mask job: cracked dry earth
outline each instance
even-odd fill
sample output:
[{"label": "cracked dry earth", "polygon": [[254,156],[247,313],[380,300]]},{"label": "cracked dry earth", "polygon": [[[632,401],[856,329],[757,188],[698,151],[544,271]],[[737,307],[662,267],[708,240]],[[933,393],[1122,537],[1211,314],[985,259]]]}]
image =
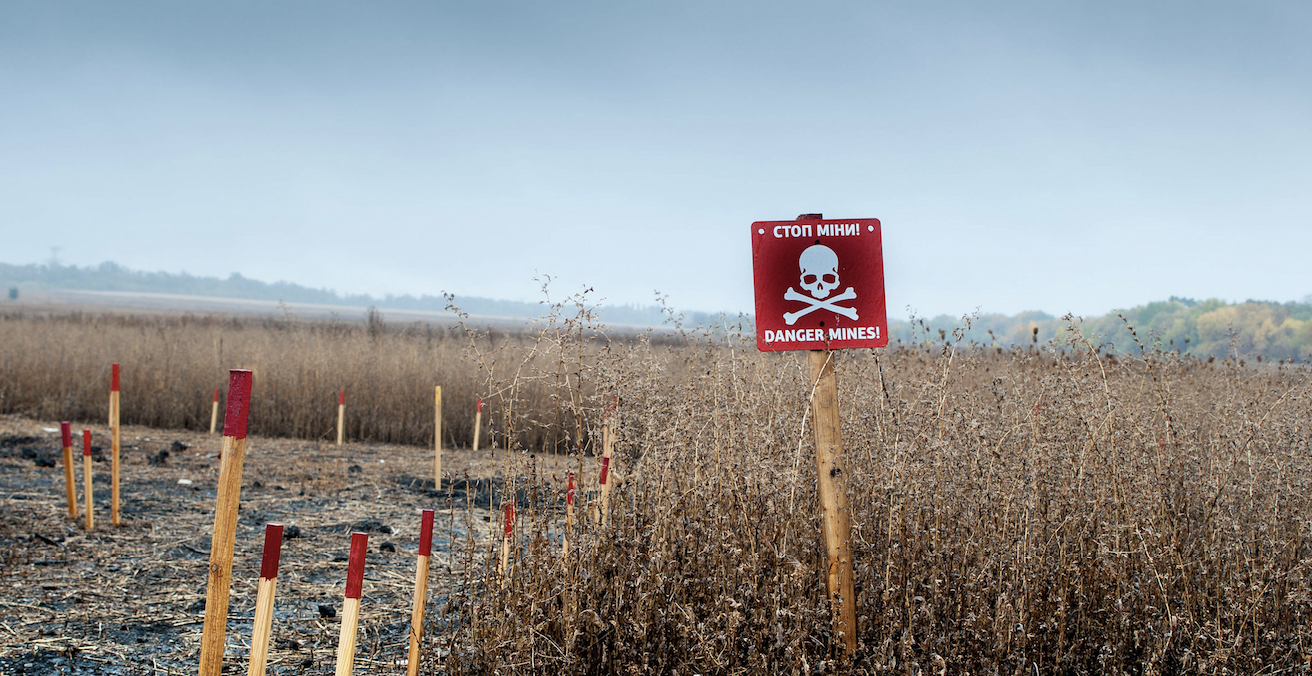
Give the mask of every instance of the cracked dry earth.
[{"label": "cracked dry earth", "polygon": [[[0,415],[0,674],[195,674],[202,627],[221,437],[198,433],[123,426],[121,455],[122,525],[111,525],[107,426],[73,424],[79,513],[84,507],[79,431],[85,426],[93,431],[95,528],[87,533],[81,512],[74,521],[67,510],[58,423]],[[456,617],[446,602],[464,572],[480,567],[489,537],[489,487],[490,453],[444,452],[444,476],[472,478],[433,491],[431,449],[379,444],[330,445],[309,441],[250,437],[245,461],[227,633],[225,672],[245,673],[265,522],[283,523],[289,536],[283,542],[269,663],[272,674],[333,673],[351,531],[370,533],[356,662],[356,673],[405,673],[421,508],[437,509],[423,662],[425,673],[440,669]],[[540,460],[546,473],[555,471],[556,458]]]}]

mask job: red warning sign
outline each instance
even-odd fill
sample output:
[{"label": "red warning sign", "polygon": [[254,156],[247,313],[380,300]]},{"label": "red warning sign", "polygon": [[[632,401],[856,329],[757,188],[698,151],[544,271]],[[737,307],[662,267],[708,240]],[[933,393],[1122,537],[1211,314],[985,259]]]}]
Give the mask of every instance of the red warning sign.
[{"label": "red warning sign", "polygon": [[802,220],[757,222],[751,226],[758,349],[768,351],[885,347],[888,342],[880,223],[879,219]]}]

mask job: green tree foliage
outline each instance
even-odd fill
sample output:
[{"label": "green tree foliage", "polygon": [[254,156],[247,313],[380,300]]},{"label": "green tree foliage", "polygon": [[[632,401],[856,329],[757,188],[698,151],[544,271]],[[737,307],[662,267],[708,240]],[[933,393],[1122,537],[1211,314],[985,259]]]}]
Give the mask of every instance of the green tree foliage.
[{"label": "green tree foliage", "polygon": [[[1082,334],[1112,353],[1138,353],[1140,342],[1148,349],[1158,349],[1201,357],[1264,358],[1312,363],[1312,296],[1301,302],[1282,303],[1252,300],[1234,304],[1212,298],[1204,301],[1173,297],[1169,299],[1096,317],[1072,318]],[[992,347],[1015,347],[1056,338],[1072,324],[1061,318],[1039,312],[1026,312],[1011,317],[996,314],[971,317],[970,329],[964,333],[964,340]],[[949,340],[953,329],[964,324],[963,320],[944,315],[928,320],[917,320],[889,327],[893,337],[904,341]]]}]

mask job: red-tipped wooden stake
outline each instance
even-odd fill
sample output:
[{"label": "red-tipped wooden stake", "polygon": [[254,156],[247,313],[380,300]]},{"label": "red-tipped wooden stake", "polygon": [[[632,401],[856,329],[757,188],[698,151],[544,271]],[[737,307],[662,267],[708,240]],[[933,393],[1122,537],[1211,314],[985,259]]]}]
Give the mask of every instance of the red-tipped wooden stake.
[{"label": "red-tipped wooden stake", "polygon": [[344,389],[339,391],[339,402],[337,424],[337,434],[336,443],[338,446],[342,445],[344,437],[344,416],[345,392]]},{"label": "red-tipped wooden stake", "polygon": [[78,516],[77,507],[71,435],[71,427],[69,421],[65,421],[60,424],[61,432],[64,470],[66,482],[66,490],[67,504],[70,518],[76,520]]},{"label": "red-tipped wooden stake", "polygon": [[480,396],[477,401],[476,412],[476,416],[473,441],[473,450],[477,451],[479,447],[481,428],[481,414],[483,406],[483,401]]},{"label": "red-tipped wooden stake", "polygon": [[613,443],[612,420],[618,406],[618,394],[606,411],[603,429],[603,451],[600,504],[602,526],[608,525],[609,519],[608,507],[612,481],[608,481],[608,469],[613,453]]},{"label": "red-tipped wooden stake", "polygon": [[266,526],[262,561],[259,580],[251,643],[251,653],[248,676],[261,676],[265,675],[268,653],[268,645],[272,627],[273,609],[283,532],[283,524],[269,523]]},{"label": "red-tipped wooden stake", "polygon": [[441,387],[435,385],[435,490],[441,490],[442,486],[442,438],[441,434],[442,420]]},{"label": "red-tipped wooden stake", "polygon": [[120,367],[119,363],[112,363],[112,369],[109,419],[109,425],[111,433],[111,519],[114,526],[120,525],[120,398],[119,394],[120,372]]},{"label": "red-tipped wooden stake", "polygon": [[576,493],[575,482],[575,474],[572,470],[568,475],[566,495],[566,526],[565,533],[562,539],[562,556],[568,556],[569,548],[569,539],[573,526],[574,506]]},{"label": "red-tipped wooden stake", "polygon": [[253,376],[251,371],[232,369],[230,374],[220,462],[203,631],[200,649],[199,676],[220,676],[224,654],[225,635],[244,455],[246,448],[247,425]]},{"label": "red-tipped wooden stake", "polygon": [[210,429],[209,432],[211,435],[215,433],[217,424],[218,414],[220,399],[220,388],[216,388],[214,392]]},{"label": "red-tipped wooden stake", "polygon": [[352,534],[342,620],[336,664],[336,676],[350,676],[352,672],[357,636],[363,577],[368,538],[367,533],[356,532]]},{"label": "red-tipped wooden stake", "polygon": [[511,536],[513,531],[514,510],[513,501],[505,503],[504,532],[501,553],[500,568],[501,586],[504,587],[508,582],[507,574],[508,568],[508,560]]},{"label": "red-tipped wooden stake", "polygon": [[83,438],[84,478],[84,489],[86,517],[85,524],[87,532],[93,530],[94,526],[92,473],[92,457],[91,430],[83,429]]},{"label": "red-tipped wooden stake", "polygon": [[418,561],[417,566],[414,600],[407,667],[407,676],[417,676],[419,670],[420,650],[423,634],[433,527],[435,512],[429,508],[422,511]]},{"label": "red-tipped wooden stake", "polygon": [[601,491],[601,495],[599,500],[600,508],[600,523],[603,527],[608,525],[609,516],[608,513],[608,502],[611,458],[603,456],[599,482]]}]

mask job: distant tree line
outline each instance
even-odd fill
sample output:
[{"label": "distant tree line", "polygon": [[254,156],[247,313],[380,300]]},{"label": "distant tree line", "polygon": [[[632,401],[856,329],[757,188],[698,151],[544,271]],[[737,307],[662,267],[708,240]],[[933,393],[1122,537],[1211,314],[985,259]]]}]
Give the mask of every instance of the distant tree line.
[{"label": "distant tree line", "polygon": [[[973,317],[963,339],[988,346],[1007,347],[1050,341],[1073,325],[1096,346],[1101,344],[1106,352],[1137,353],[1141,346],[1200,357],[1264,358],[1312,363],[1312,298],[1311,294],[1301,302],[1277,302],[1250,300],[1240,303],[1229,303],[1215,299],[1201,301],[1177,297],[1095,317],[1075,317],[1068,321],[1043,312],[1027,312],[1012,316],[990,314]],[[890,335],[903,341],[952,340],[952,330],[965,325],[964,319],[945,316],[890,325]]]}]

